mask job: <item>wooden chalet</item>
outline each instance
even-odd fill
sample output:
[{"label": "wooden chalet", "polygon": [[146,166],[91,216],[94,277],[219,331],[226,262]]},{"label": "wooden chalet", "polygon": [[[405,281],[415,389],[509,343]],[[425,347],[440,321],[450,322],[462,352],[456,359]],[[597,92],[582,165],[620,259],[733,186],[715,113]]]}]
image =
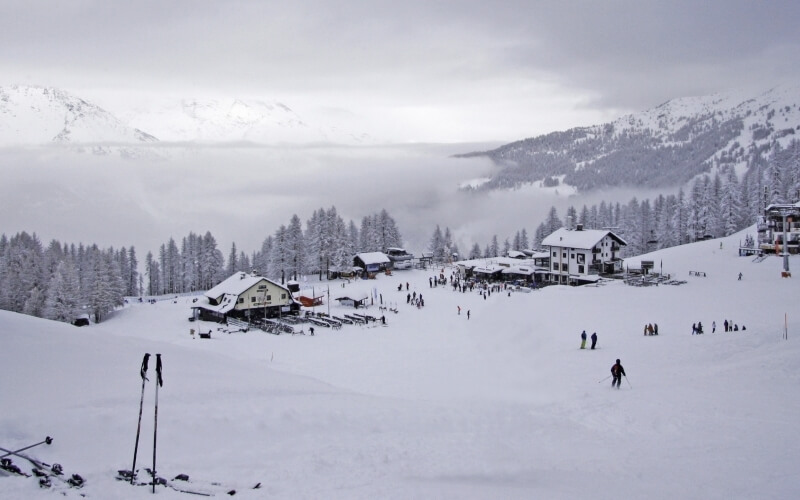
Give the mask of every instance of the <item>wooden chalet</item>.
[{"label": "wooden chalet", "polygon": [[291,314],[297,315],[300,309],[300,304],[295,301],[288,287],[263,277],[242,272],[237,272],[205,293],[202,299],[193,305],[194,317],[201,320],[223,322],[229,317],[249,321]]}]

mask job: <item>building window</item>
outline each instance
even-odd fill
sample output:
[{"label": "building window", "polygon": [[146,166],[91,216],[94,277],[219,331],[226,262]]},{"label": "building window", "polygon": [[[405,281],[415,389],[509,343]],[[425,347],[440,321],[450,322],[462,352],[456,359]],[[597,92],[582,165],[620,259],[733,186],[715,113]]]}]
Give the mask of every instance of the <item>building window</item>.
[{"label": "building window", "polygon": [[559,269],[559,264],[557,263],[553,263],[553,270],[558,271]]},{"label": "building window", "polygon": [[251,296],[251,303],[256,303],[257,299],[254,295],[252,298]]},{"label": "building window", "polygon": [[238,298],[237,303],[239,304],[243,304],[244,302],[244,298],[240,298],[242,297]]},{"label": "building window", "polygon": [[581,274],[585,274],[585,266],[583,265],[578,265],[578,273]]},{"label": "building window", "polygon": [[286,294],[284,293],[281,294],[281,299],[286,299]]},{"label": "building window", "polygon": [[552,257],[555,257],[553,258],[557,257],[557,252],[555,251],[552,252]]},{"label": "building window", "polygon": [[575,254],[573,253],[572,252],[571,257],[574,261],[575,257]]},{"label": "building window", "polygon": [[264,299],[268,302],[271,301],[271,295],[266,295],[266,299]]},{"label": "building window", "polygon": [[565,252],[562,253],[562,258],[566,259],[567,257],[567,253]]}]

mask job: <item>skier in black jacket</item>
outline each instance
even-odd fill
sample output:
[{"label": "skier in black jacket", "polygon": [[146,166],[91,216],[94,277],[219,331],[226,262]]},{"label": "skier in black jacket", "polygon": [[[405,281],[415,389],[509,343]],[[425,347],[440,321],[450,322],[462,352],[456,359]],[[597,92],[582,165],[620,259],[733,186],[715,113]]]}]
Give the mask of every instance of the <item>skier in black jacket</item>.
[{"label": "skier in black jacket", "polygon": [[620,388],[621,383],[621,377],[626,375],[624,369],[621,364],[619,359],[617,359],[615,364],[611,367],[612,379],[612,387]]}]

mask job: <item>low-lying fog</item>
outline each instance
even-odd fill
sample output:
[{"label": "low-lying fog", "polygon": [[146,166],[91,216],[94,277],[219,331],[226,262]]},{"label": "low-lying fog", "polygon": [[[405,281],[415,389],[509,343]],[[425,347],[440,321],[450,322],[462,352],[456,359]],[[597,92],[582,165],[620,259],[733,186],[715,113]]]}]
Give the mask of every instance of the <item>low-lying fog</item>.
[{"label": "low-lying fog", "polygon": [[263,240],[296,213],[305,224],[315,209],[335,207],[346,222],[352,219],[359,228],[362,217],[386,209],[396,219],[408,250],[415,253],[425,250],[436,225],[450,228],[462,253],[467,253],[475,241],[483,248],[496,233],[500,242],[525,227],[531,236],[554,205],[562,218],[569,204],[578,208],[605,200],[626,202],[633,196],[643,199],[656,193],[610,192],[569,196],[564,192],[531,188],[493,193],[459,191],[459,185],[489,175],[496,167],[487,159],[454,159],[452,154],[488,149],[491,145],[461,144],[457,145],[405,145],[366,147],[249,147],[160,147],[154,150],[159,159],[121,159],[115,154],[101,156],[50,148],[0,151],[0,232],[10,236],[20,231],[35,232],[45,245],[53,238],[66,243],[96,243],[101,247],[135,246],[140,259],[173,237],[178,242],[191,231],[202,234],[210,230],[226,258],[232,242],[248,254],[259,248]]}]

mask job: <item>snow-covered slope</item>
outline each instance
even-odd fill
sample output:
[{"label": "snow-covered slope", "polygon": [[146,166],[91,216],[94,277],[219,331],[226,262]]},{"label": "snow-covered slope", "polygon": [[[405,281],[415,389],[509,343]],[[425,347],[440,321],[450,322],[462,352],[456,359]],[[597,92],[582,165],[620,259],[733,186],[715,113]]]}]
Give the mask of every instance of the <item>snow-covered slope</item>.
[{"label": "snow-covered slope", "polygon": [[[359,282],[307,283],[330,288],[330,296],[377,294],[400,312],[386,312],[388,327],[346,326],[337,332],[318,327],[315,336],[274,336],[259,332],[225,333],[211,323],[188,323],[191,297],[170,298],[154,304],[131,304],[106,322],[81,329],[0,311],[0,402],[0,447],[18,448],[52,435],[55,443],[30,453],[86,477],[87,485],[80,491],[66,490],[66,496],[109,499],[152,498],[150,492],[112,480],[113,473],[131,465],[141,383],[139,368],[144,352],[162,354],[164,383],[159,393],[158,470],[164,477],[182,473],[238,487],[237,498],[407,499],[412,498],[518,498],[669,499],[796,498],[800,492],[794,458],[800,446],[800,374],[800,322],[796,316],[797,280],[780,278],[781,260],[773,257],[759,263],[736,255],[741,234],[658,251],[645,257],[687,284],[641,288],[616,282],[597,287],[551,287],[531,293],[494,293],[487,297],[428,286],[429,271],[410,271]],[[152,464],[154,365],[151,359],[138,464],[143,468]],[[0,476],[1,498],[52,498],[53,492],[40,490],[33,479]],[[606,378],[615,359],[620,358],[628,374],[621,390],[612,390]],[[598,350],[578,350],[581,330],[599,335]],[[426,300],[423,309],[406,305],[405,282]],[[724,318],[748,327],[746,331],[720,332]],[[659,337],[644,337],[641,329],[648,322],[659,323]],[[213,330],[211,340],[192,339],[188,329]],[[707,334],[691,336],[691,324],[703,322]],[[186,498],[183,494],[161,489],[158,498]],[[331,299],[332,314],[351,312]],[[690,270],[706,271],[707,277],[688,276]],[[782,339],[787,312],[789,339]],[[375,304],[366,312],[383,315]],[[261,481],[261,490],[245,489]]]},{"label": "snow-covered slope", "polygon": [[127,126],[111,113],[87,101],[60,89],[14,85],[0,88],[0,146],[57,144],[66,145],[87,143],[100,145],[111,144],[145,145],[157,142],[156,138],[138,129]]}]

